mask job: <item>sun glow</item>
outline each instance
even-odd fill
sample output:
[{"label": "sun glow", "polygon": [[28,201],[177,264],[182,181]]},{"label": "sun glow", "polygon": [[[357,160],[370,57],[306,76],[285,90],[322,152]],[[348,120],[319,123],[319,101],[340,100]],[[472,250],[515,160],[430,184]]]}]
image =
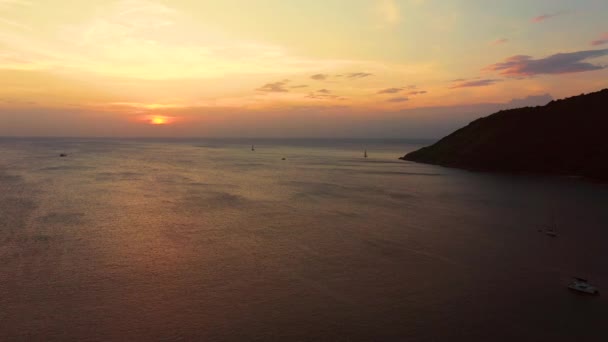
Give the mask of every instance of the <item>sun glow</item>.
[{"label": "sun glow", "polygon": [[155,115],[153,116],[148,117],[147,121],[152,125],[164,125],[172,123],[173,121],[171,117]]}]

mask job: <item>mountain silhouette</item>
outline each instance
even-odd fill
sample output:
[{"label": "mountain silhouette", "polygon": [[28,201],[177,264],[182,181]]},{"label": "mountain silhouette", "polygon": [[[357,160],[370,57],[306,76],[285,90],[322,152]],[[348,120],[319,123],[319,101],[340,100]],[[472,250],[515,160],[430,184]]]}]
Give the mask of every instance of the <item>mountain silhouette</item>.
[{"label": "mountain silhouette", "polygon": [[608,88],[597,92],[576,96],[551,102],[544,106],[521,108],[501,111],[479,119],[445,137],[433,145],[410,153],[399,159],[479,171],[516,172],[589,177],[600,180],[608,180]]}]

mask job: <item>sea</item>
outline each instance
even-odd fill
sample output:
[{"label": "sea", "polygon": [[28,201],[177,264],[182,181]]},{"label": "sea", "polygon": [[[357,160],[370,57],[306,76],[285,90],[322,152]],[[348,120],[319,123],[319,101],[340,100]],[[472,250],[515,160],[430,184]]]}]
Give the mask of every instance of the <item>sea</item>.
[{"label": "sea", "polygon": [[[149,139],[0,138],[0,341],[608,341],[608,185],[577,178],[480,173],[403,161],[398,158],[433,141],[341,139]],[[584,277],[602,292],[598,297],[576,293],[567,288],[572,276]],[[546,235],[546,229],[554,229],[557,237]]]}]

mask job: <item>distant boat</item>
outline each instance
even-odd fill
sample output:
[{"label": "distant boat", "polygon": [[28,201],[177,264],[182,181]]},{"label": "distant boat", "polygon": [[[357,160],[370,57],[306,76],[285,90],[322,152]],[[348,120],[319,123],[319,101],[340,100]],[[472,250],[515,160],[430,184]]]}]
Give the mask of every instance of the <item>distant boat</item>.
[{"label": "distant boat", "polygon": [[590,285],[587,280],[578,277],[574,277],[574,281],[569,284],[568,288],[572,290],[584,293],[595,295],[599,294],[599,290],[593,286]]},{"label": "distant boat", "polygon": [[557,231],[557,224],[554,217],[553,221],[555,222],[553,224],[549,224],[547,225],[545,230],[544,231],[545,235],[552,237],[556,237],[558,236]]},{"label": "distant boat", "polygon": [[364,158],[367,158],[368,156],[366,148],[364,151]]},{"label": "distant boat", "polygon": [[63,157],[67,157],[67,154],[63,153],[62,153],[58,156]]},{"label": "distant boat", "polygon": [[251,151],[255,151],[255,149],[254,145],[251,145]]}]

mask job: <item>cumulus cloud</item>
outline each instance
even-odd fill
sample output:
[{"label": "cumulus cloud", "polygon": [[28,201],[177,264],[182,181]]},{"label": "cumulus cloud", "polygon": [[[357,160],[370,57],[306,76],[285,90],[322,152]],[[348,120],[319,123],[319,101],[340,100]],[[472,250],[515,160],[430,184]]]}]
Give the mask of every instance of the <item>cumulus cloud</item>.
[{"label": "cumulus cloud", "polygon": [[503,75],[511,77],[533,76],[543,74],[560,74],[590,71],[603,69],[606,67],[585,62],[583,60],[600,57],[608,55],[608,49],[596,50],[581,51],[569,53],[560,53],[544,58],[534,60],[531,56],[521,55],[511,57],[501,62],[488,66],[485,70],[496,71]]},{"label": "cumulus cloud", "polygon": [[387,89],[383,89],[377,92],[377,94],[392,94],[397,93],[405,89],[403,88],[385,88]]},{"label": "cumulus cloud", "polygon": [[465,81],[467,80],[459,81],[455,81],[459,83],[457,83],[451,86],[450,89],[464,88],[471,87],[480,87],[489,86],[494,84],[498,82],[500,82],[500,80],[496,79],[477,79],[479,80],[475,80]]},{"label": "cumulus cloud", "polygon": [[597,39],[592,41],[590,45],[597,46],[605,44],[608,44],[608,32],[606,33],[605,33]]},{"label": "cumulus cloud", "polygon": [[409,100],[407,97],[394,97],[396,98],[391,98],[386,101],[389,102],[398,103],[401,102],[405,102]]},{"label": "cumulus cloud", "polygon": [[354,73],[350,73],[346,74],[346,77],[354,79],[361,78],[363,78],[368,77],[373,75],[374,74],[363,72],[356,72]]},{"label": "cumulus cloud", "polygon": [[319,81],[326,80],[329,76],[330,75],[324,74],[315,74],[310,77],[311,79]]},{"label": "cumulus cloud", "polygon": [[288,90],[286,86],[289,81],[290,80],[282,80],[284,81],[280,81],[266,84],[255,90],[258,90],[256,91],[269,92],[279,93],[282,92],[288,92]]}]

